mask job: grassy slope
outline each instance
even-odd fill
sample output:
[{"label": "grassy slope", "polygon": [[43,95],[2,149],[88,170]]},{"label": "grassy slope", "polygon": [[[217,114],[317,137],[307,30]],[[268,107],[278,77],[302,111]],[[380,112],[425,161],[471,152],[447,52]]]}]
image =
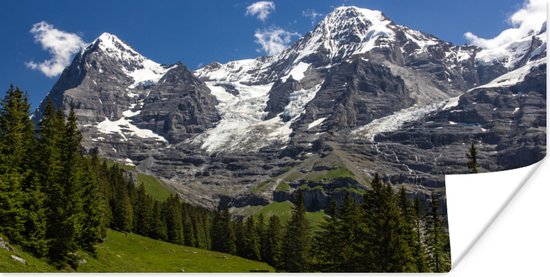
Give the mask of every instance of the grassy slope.
[{"label": "grassy slope", "polygon": [[98,259],[90,258],[88,262],[79,267],[79,271],[86,272],[203,272],[248,272],[252,270],[268,270],[273,271],[273,268],[264,263],[257,262],[234,256],[222,253],[189,247],[182,246],[155,240],[133,234],[126,235],[122,233],[113,231],[109,231],[106,242],[97,245]]},{"label": "grassy slope", "polygon": [[156,200],[163,201],[169,197],[173,192],[163,183],[153,176],[143,174],[139,173],[137,177],[137,181],[138,185],[144,183],[145,191]]},{"label": "grassy slope", "polygon": [[[18,247],[13,247],[16,249],[15,253],[4,249],[0,247],[0,272],[52,272],[57,270],[55,268],[47,264],[44,260],[38,259],[27,253],[19,250]],[[26,260],[27,264],[25,265],[20,262],[15,260],[10,257],[13,255],[20,257]],[[4,238],[6,236],[0,236]]]},{"label": "grassy slope", "polygon": [[[87,262],[79,266],[78,272],[200,272],[247,272],[254,270],[274,271],[274,269],[266,264],[222,253],[177,245],[148,238],[133,234],[126,235],[119,232],[109,231],[106,241],[97,246],[97,259],[86,253],[79,253]],[[14,260],[10,257],[13,253],[0,248],[0,272],[52,272],[56,270],[44,261],[37,259],[26,253],[18,251],[17,255],[27,260],[28,266]]]},{"label": "grassy slope", "polygon": [[[273,202],[270,204],[261,208],[255,212],[255,215],[263,214],[266,219],[267,219],[273,215],[277,215],[280,219],[282,224],[286,224],[291,217],[293,204],[287,200],[283,202]],[[315,230],[324,220],[325,214],[322,210],[318,212],[306,212],[306,217],[311,225]]]},{"label": "grassy slope", "polygon": [[100,161],[105,161],[108,167],[111,167],[115,165],[115,164],[120,168],[126,170],[135,170],[135,166],[127,165],[117,162],[104,158],[105,159],[100,159]]},{"label": "grassy slope", "polygon": [[[145,188],[146,192],[156,200],[163,201],[167,199],[170,195],[174,193],[171,189],[154,176],[148,175],[141,173],[137,173],[137,185],[143,183]],[[126,165],[107,159],[103,159],[107,164],[108,167],[112,167],[116,164],[119,168],[130,171],[137,171],[135,166]]]}]

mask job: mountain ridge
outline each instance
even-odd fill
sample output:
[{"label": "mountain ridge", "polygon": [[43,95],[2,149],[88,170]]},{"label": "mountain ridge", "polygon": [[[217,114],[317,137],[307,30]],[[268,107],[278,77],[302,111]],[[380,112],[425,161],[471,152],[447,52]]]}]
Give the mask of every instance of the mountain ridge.
[{"label": "mountain ridge", "polygon": [[[462,164],[467,143],[474,141],[481,143],[480,165],[485,170],[511,169],[541,159],[537,153],[546,151],[546,142],[539,137],[546,132],[546,122],[542,118],[545,100],[545,81],[539,76],[546,73],[545,27],[495,55],[476,46],[456,46],[430,35],[396,24],[380,12],[356,7],[339,7],[322,20],[315,28],[277,55],[208,65],[192,72],[182,64],[161,65],[144,57],[114,35],[104,33],[78,55],[65,70],[49,95],[54,103],[66,111],[73,104],[84,135],[83,144],[87,149],[97,147],[105,157],[136,166],[143,171],[161,178],[183,197],[196,204],[210,206],[227,197],[247,200],[233,203],[268,203],[275,199],[275,189],[279,184],[290,181],[292,190],[306,181],[288,177],[294,173],[323,172],[342,167],[349,168],[359,180],[368,180],[378,171],[389,184],[406,184],[410,194],[417,194],[443,187],[443,174],[467,172]],[[338,192],[321,190],[305,197],[339,198]],[[515,163],[509,156],[521,149],[532,154]],[[512,132],[506,121],[511,121],[517,130]],[[342,180],[337,179],[320,181],[336,184]],[[34,119],[41,118],[39,108]],[[451,154],[442,158],[444,150]],[[278,193],[277,199],[288,197]],[[524,141],[518,149],[517,141]]]}]

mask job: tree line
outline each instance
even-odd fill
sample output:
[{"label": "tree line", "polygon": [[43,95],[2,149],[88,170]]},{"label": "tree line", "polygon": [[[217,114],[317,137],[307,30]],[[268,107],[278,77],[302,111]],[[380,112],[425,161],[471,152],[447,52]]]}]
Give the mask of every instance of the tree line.
[{"label": "tree line", "polygon": [[58,268],[78,266],[78,249],[95,254],[95,244],[102,242],[106,236],[108,228],[125,232],[132,232],[153,238],[206,249],[210,246],[208,223],[214,212],[182,203],[174,194],[165,201],[157,201],[145,193],[143,184],[136,186],[127,173],[116,165],[109,167],[105,161],[101,162],[94,148],[88,154],[81,146],[81,135],[78,129],[76,116],[72,107],[67,117],[48,100],[42,117],[36,129],[30,117],[30,107],[27,95],[17,88],[10,87],[0,105],[0,233],[7,236],[11,242],[18,244],[38,257],[45,257]]},{"label": "tree line", "polygon": [[103,241],[109,228],[124,232],[131,232],[152,238],[183,245],[223,252],[268,263],[281,271],[296,272],[318,271],[329,272],[405,272],[425,271],[444,272],[450,269],[449,241],[442,215],[438,214],[438,199],[434,196],[425,208],[419,199],[409,201],[403,189],[396,193],[376,176],[363,197],[363,204],[358,204],[349,196],[339,208],[332,202],[327,212],[326,221],[316,229],[307,221],[302,191],[296,193],[291,219],[284,225],[276,215],[266,218],[262,215],[239,219],[233,217],[226,207],[213,211],[184,203],[174,194],[164,201],[157,201],[147,194],[143,185],[136,185],[125,170],[100,161],[97,150],[84,151],[80,144],[81,135],[78,129],[76,116],[72,107],[67,116],[48,100],[43,116],[36,129],[30,117],[30,106],[26,95],[17,88],[10,87],[0,105],[0,232],[38,257],[44,257],[59,268],[68,267],[77,268],[79,261],[77,251],[82,250],[95,254],[95,245]]},{"label": "tree line", "polygon": [[277,216],[271,216],[266,223],[263,215],[249,217],[244,221],[231,221],[228,209],[218,211],[213,222],[212,235],[212,250],[238,255],[250,259],[266,262],[281,271],[296,272],[445,272],[450,270],[450,250],[449,239],[442,216],[438,212],[438,198],[433,194],[426,208],[418,198],[413,201],[409,200],[403,188],[396,194],[389,185],[383,185],[377,174],[372,182],[372,189],[365,192],[363,204],[357,204],[355,199],[349,196],[339,208],[333,201],[327,211],[326,221],[315,230],[307,220],[302,191],[296,193],[291,219],[283,226]]}]

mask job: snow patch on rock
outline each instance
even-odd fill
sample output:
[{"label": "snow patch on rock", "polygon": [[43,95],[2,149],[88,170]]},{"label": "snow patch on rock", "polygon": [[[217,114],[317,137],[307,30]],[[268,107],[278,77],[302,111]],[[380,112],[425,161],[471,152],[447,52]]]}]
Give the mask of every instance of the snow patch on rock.
[{"label": "snow patch on rock", "polygon": [[314,121],[309,124],[308,123],[308,128],[307,128],[308,130],[320,125],[326,120],[326,116],[325,118],[320,118]]},{"label": "snow patch on rock", "polygon": [[107,118],[103,121],[98,124],[97,127],[98,131],[105,134],[117,134],[121,136],[124,142],[125,141],[129,140],[128,137],[135,136],[142,138],[148,138],[167,143],[166,139],[150,130],[146,129],[142,129],[132,124],[129,120],[123,117],[115,121],[111,121]]},{"label": "snow patch on rock", "polygon": [[454,97],[440,102],[428,105],[422,106],[415,105],[411,107],[400,110],[390,115],[376,119],[367,124],[352,131],[351,135],[355,137],[365,137],[372,142],[375,142],[375,136],[382,133],[395,131],[399,129],[406,123],[422,119],[431,113],[440,110],[447,110],[458,105],[458,97]]},{"label": "snow patch on rock", "polygon": [[534,61],[529,61],[526,65],[502,75],[499,77],[484,85],[476,87],[470,90],[481,88],[502,87],[507,87],[523,82],[526,76],[530,73],[532,69],[546,63],[546,58]]}]

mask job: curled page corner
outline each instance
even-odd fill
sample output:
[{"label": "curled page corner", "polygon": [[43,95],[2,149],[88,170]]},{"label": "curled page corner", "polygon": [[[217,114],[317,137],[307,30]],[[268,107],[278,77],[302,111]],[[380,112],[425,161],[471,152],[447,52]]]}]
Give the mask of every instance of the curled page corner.
[{"label": "curled page corner", "polygon": [[516,169],[497,172],[457,175],[445,175],[446,185],[447,206],[451,251],[452,269],[456,268],[467,253],[483,235],[488,228],[538,168],[543,161],[540,161],[531,165]]}]

